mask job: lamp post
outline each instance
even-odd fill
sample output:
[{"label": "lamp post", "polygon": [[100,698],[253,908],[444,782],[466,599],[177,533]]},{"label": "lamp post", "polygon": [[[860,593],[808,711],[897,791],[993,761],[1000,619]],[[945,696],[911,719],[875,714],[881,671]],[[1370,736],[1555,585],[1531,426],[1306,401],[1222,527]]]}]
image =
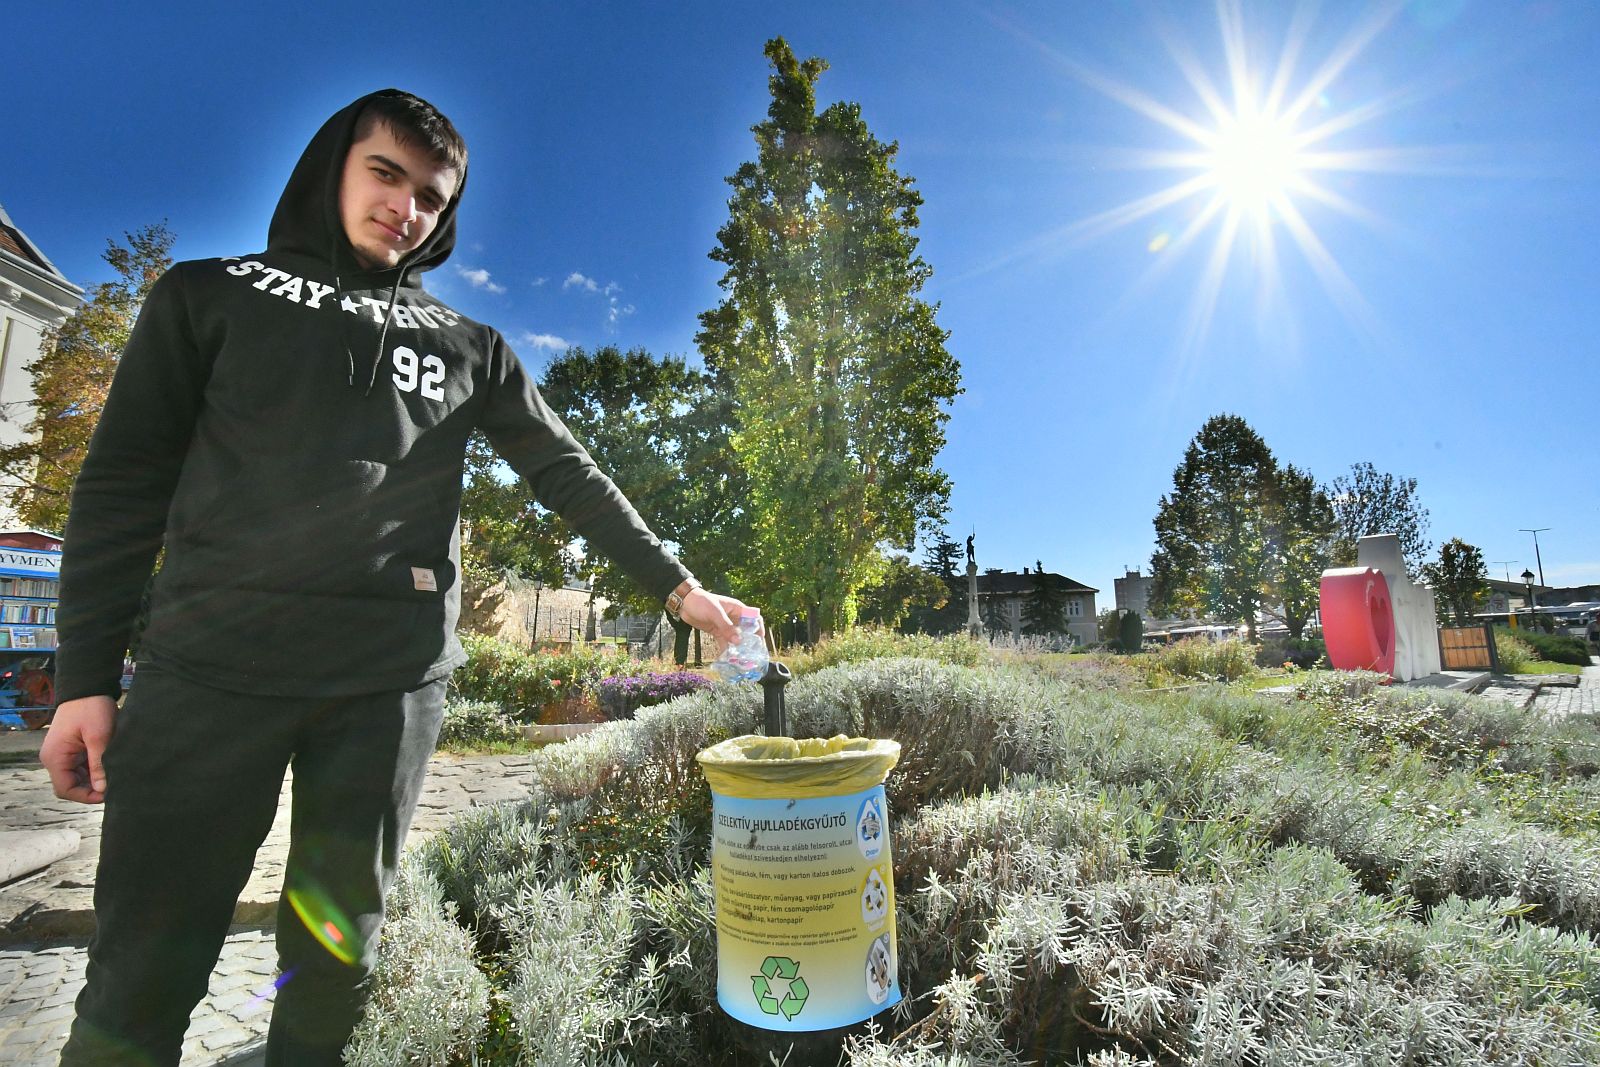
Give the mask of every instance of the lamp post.
[{"label": "lamp post", "polygon": [[1540,555],[1537,534],[1540,532],[1545,532],[1552,528],[1540,528],[1534,529],[1520,528],[1520,532],[1530,532],[1533,536],[1536,552],[1536,564],[1538,567],[1538,575],[1539,585],[1542,587],[1545,583],[1542,571],[1542,558]]},{"label": "lamp post", "polygon": [[1530,571],[1525,569],[1521,576],[1524,581],[1527,592],[1527,602],[1530,612],[1536,605],[1534,599],[1533,586],[1534,574]]}]

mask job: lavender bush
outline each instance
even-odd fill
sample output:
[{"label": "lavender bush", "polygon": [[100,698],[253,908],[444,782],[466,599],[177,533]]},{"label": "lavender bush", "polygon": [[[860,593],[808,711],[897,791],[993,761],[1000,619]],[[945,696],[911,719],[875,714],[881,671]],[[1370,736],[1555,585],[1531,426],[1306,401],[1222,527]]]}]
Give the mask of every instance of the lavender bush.
[{"label": "lavender bush", "polygon": [[630,719],[639,708],[654,706],[709,687],[712,683],[704,677],[689,671],[657,672],[652,671],[642,674],[602,678],[597,685],[598,698],[607,720]]}]

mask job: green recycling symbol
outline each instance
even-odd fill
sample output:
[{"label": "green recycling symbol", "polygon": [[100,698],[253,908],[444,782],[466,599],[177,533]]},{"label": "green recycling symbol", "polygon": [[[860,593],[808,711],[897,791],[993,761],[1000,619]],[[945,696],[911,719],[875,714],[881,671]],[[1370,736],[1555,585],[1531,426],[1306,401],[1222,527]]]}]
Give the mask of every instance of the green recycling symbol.
[{"label": "green recycling symbol", "polygon": [[[768,956],[763,962],[760,973],[752,977],[753,992],[762,1011],[770,1015],[781,1014],[791,1022],[803,1009],[809,995],[809,989],[804,979],[800,977],[798,963],[789,958]],[[771,982],[779,977],[788,981],[788,989],[780,1001],[771,989]]]}]

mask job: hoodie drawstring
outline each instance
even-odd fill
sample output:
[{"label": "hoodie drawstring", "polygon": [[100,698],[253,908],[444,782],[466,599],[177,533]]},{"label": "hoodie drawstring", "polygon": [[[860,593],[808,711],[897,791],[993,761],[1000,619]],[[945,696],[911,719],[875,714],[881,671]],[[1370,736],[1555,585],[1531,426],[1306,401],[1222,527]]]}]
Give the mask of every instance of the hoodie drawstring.
[{"label": "hoodie drawstring", "polygon": [[[401,267],[392,288],[374,357],[372,363],[372,370],[364,396],[370,396],[381,368],[383,352],[388,330],[393,318],[395,302],[409,268]],[[354,389],[355,361],[346,335],[344,347],[347,359],[347,386]],[[335,274],[335,295],[342,301],[344,294],[341,275]]]},{"label": "hoodie drawstring", "polygon": [[[372,374],[364,395],[369,397],[374,387],[381,364],[387,332],[393,316],[395,303],[399,290],[403,283],[407,268],[402,266],[398,273],[387,305],[386,312],[376,352],[374,357]],[[352,360],[352,376],[353,374],[353,358]]]},{"label": "hoodie drawstring", "polygon": [[[347,358],[347,386],[353,389],[354,385],[354,360],[350,348],[347,331],[341,329],[341,336],[344,342],[344,347]],[[342,277],[335,273],[335,294],[341,304],[344,298],[344,292],[342,286]]]}]

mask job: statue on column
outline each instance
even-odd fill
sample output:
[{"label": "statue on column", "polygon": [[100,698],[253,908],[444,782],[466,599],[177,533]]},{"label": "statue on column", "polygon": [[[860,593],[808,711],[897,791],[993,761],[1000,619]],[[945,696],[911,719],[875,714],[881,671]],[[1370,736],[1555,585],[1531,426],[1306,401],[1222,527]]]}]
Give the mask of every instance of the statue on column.
[{"label": "statue on column", "polygon": [[966,538],[968,609],[967,630],[968,636],[975,639],[981,637],[982,625],[978,608],[977,581],[977,569],[975,560],[974,533]]}]

